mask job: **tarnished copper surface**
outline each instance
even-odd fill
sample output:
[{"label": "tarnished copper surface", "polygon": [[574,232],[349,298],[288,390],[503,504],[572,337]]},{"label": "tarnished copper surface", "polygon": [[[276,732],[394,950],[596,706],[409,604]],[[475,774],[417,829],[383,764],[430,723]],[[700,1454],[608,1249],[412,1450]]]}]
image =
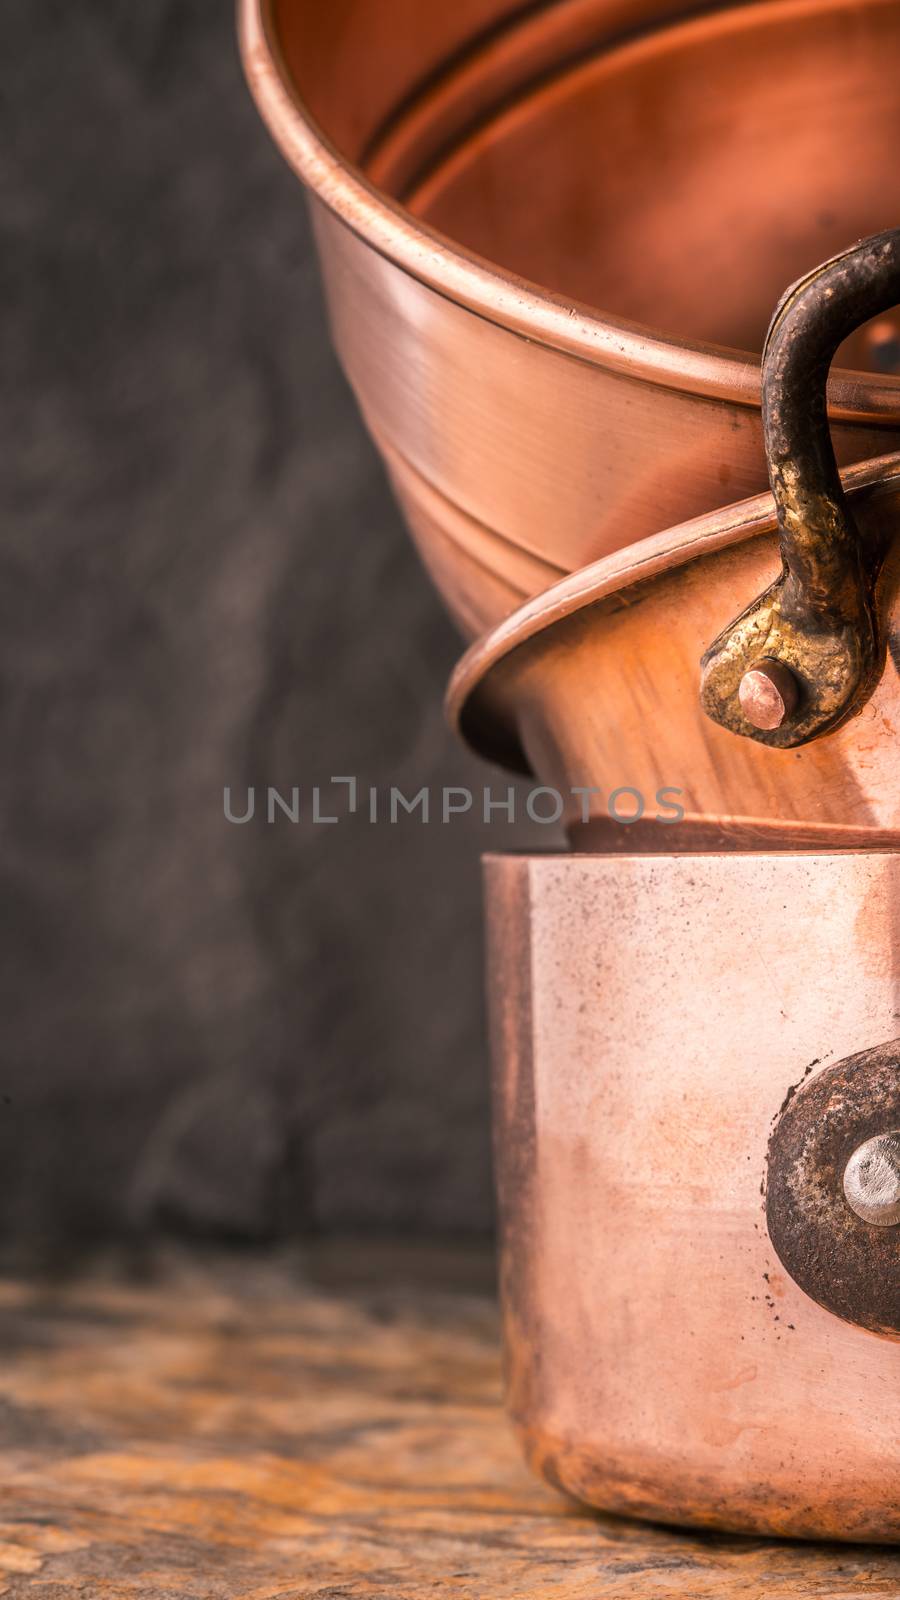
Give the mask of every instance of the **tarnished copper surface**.
[{"label": "tarnished copper surface", "polygon": [[498,1183],[510,1409],[534,1465],[552,1481],[592,1504],[660,1520],[803,1537],[900,1541],[898,1347],[823,1310],[784,1270],[768,1236],[763,1189],[771,1128],[790,1093],[838,1060],[894,1037],[900,996],[900,855],[857,854],[491,857],[486,864]]},{"label": "tarnished copper surface", "polygon": [[[663,528],[764,488],[758,353],[768,312],[785,283],[856,237],[893,223],[900,207],[900,171],[894,158],[900,14],[898,0],[773,0],[740,8],[687,6],[686,0],[559,0],[555,5],[469,0],[447,7],[414,0],[240,0],[242,46],[249,81],[276,140],[311,192],[334,337],[368,424],[385,452],[424,557],[453,614],[469,637],[493,625],[545,584],[545,568],[563,574]],[[883,359],[884,342],[864,331],[844,358],[870,372],[836,373],[829,392],[840,462],[881,454],[900,442],[900,382]]]},{"label": "tarnished copper surface", "polygon": [[893,651],[900,627],[900,456],[848,470],[844,480],[862,535],[889,545],[877,599],[888,647],[880,681],[861,712],[826,737],[793,750],[770,749],[721,728],[703,714],[698,701],[700,655],[727,617],[767,588],[780,569],[772,496],[756,497],[615,554],[550,588],[469,651],[453,678],[448,703],[451,719],[476,750],[510,766],[532,771],[564,796],[565,820],[576,848],[599,848],[595,827],[583,827],[584,796],[572,790],[592,789],[587,802],[593,823],[606,822],[609,793],[626,784],[640,792],[647,806],[641,824],[608,826],[613,848],[647,848],[638,835],[654,828],[657,792],[670,786],[679,790],[686,819],[656,827],[656,849],[696,848],[696,828],[720,830],[745,846],[767,847],[770,834],[779,848],[846,845],[900,843],[900,681]]}]

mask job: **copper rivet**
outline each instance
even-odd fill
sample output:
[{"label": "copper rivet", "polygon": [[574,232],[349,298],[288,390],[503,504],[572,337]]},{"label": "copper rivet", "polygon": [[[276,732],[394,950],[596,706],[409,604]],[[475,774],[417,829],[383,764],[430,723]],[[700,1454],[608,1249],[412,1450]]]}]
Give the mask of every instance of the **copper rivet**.
[{"label": "copper rivet", "polygon": [[741,709],[748,722],[757,729],[768,731],[777,729],[790,716],[796,705],[798,697],[797,683],[789,669],[776,660],[764,660],[746,672],[741,681],[738,693]]},{"label": "copper rivet", "polygon": [[900,1130],[873,1137],[858,1147],[848,1161],[843,1180],[844,1193],[851,1210],[864,1221],[880,1226],[894,1226],[900,1223]]}]

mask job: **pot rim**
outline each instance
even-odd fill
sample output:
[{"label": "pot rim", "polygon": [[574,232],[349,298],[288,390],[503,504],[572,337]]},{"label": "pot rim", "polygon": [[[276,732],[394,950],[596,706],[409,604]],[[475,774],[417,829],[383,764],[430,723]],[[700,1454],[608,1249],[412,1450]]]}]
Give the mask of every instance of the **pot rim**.
[{"label": "pot rim", "polygon": [[[360,170],[343,157],[308,112],[288,72],[278,44],[274,0],[237,0],[240,50],[247,81],[261,115],[287,163],[314,195],[358,237],[415,279],[496,325],[592,364],[662,386],[757,409],[760,404],[760,358],[749,352],[692,340],[682,341],[638,323],[605,315],[582,303],[568,300],[471,252],[408,213],[402,206],[371,185]],[[877,422],[895,419],[900,411],[900,377],[833,370],[828,409],[836,419]],[[770,5],[791,14],[819,8],[822,0],[770,0]],[[701,26],[709,18],[696,16],[670,25],[686,29]],[[755,0],[728,9],[754,11]]]},{"label": "pot rim", "polygon": [[[567,619],[642,582],[657,579],[695,559],[725,550],[730,546],[777,531],[774,497],[768,491],[707,513],[636,542],[579,569],[526,602],[468,649],[452,672],[445,699],[445,714],[451,728],[475,753],[515,771],[530,775],[531,768],[520,740],[514,716],[500,703],[492,703],[491,689],[495,672],[540,635],[542,643]],[[867,493],[877,496],[900,493],[900,452],[894,452],[842,469],[841,480],[851,501]]]}]

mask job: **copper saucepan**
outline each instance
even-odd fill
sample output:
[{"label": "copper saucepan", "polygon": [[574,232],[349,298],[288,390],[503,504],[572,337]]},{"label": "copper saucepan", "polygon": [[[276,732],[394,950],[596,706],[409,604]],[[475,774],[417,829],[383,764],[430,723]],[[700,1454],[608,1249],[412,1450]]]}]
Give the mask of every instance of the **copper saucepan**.
[{"label": "copper saucepan", "polygon": [[[900,212],[900,166],[897,162],[899,0],[773,0],[741,7],[700,6],[688,0],[460,0],[451,7],[414,0],[240,0],[242,50],[251,87],[273,135],[310,193],[332,325],[340,354],[429,569],[463,631],[474,637],[573,569],[765,487],[758,356],[769,310],[784,283],[860,236],[890,225]],[[900,445],[897,321],[884,317],[847,344],[829,394],[838,458],[844,464],[882,454]]]},{"label": "copper saucepan", "polygon": [[487,858],[486,889],[501,1272],[510,1408],[531,1461],[549,1480],[589,1503],[654,1519],[779,1535],[900,1541],[897,1402],[900,1319],[900,1040],[897,1036],[900,857],[862,850],[823,854],[577,855]]},{"label": "copper saucepan", "polygon": [[[451,720],[476,751],[514,770],[532,773],[562,796],[571,843],[582,849],[801,848],[807,844],[900,846],[900,682],[890,650],[882,679],[862,708],[837,730],[792,750],[774,750],[713,723],[700,705],[701,655],[732,612],[770,586],[780,567],[775,508],[771,495],[762,495],[688,523],[594,564],[535,599],[465,656],[451,683],[447,706]],[[900,454],[846,470],[844,480],[860,526],[894,541],[881,581],[889,596],[886,627],[893,635],[900,621],[896,592],[900,547]],[[676,807],[683,807],[686,817],[672,826]]]},{"label": "copper saucepan", "polygon": [[590,1503],[651,1518],[769,1534],[899,1542],[897,1394],[900,1327],[900,882],[896,670],[892,659],[900,549],[900,455],[837,473],[824,403],[829,358],[847,323],[900,291],[900,232],[850,249],[791,288],[776,312],[764,352],[763,413],[773,492],[620,553],[544,595],[469,655],[452,698],[468,735],[512,764],[530,761],[543,780],[594,785],[634,764],[641,786],[684,781],[700,813],[673,828],[601,822],[573,831],[590,844],[618,834],[623,853],[488,859],[486,886],[501,1270],[510,1408],[531,1462],[551,1481]]}]

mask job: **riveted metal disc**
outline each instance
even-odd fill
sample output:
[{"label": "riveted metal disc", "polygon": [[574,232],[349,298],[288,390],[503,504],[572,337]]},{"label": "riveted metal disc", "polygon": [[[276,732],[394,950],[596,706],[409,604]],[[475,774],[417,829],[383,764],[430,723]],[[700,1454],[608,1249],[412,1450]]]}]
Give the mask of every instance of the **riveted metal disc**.
[{"label": "riveted metal disc", "polygon": [[789,1096],[778,1117],[769,1143],[766,1190],[767,1223],[773,1246],[790,1276],[812,1299],[841,1318],[878,1333],[900,1336],[900,1226],[879,1226],[861,1219],[848,1203],[843,1182],[848,1163],[863,1144],[900,1127],[900,1039],[847,1058],[817,1074]]}]

